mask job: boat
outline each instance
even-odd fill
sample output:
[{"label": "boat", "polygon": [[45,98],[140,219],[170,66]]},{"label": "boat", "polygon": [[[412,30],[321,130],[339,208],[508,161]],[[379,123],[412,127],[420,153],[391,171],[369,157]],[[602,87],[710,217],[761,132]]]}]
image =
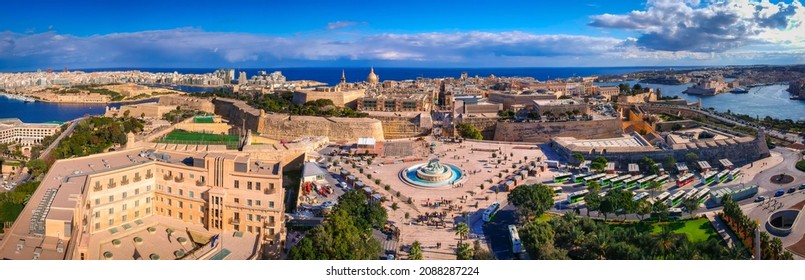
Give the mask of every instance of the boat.
[{"label": "boat", "polygon": [[738,87],[734,88],[729,92],[739,94],[745,93],[748,93],[749,91],[748,89],[741,87]]}]

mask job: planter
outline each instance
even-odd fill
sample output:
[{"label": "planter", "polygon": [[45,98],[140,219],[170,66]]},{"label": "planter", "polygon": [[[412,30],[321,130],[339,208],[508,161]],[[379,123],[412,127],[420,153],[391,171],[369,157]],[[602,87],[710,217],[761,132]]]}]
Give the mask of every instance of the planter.
[{"label": "planter", "polygon": [[103,257],[107,260],[109,260],[113,259],[113,254],[111,252],[107,251],[103,253]]},{"label": "planter", "polygon": [[149,258],[152,260],[159,260],[160,258],[161,257],[157,254],[150,254]]},{"label": "planter", "polygon": [[156,228],[152,227],[148,227],[147,230],[149,233],[154,234],[156,232]]},{"label": "planter", "polygon": [[120,247],[122,242],[120,240],[116,239],[112,240],[112,245],[115,247]]},{"label": "planter", "polygon": [[188,239],[184,237],[180,237],[178,238],[177,239],[177,240],[179,243],[184,245],[185,244],[188,242]]},{"label": "planter", "polygon": [[143,243],[143,239],[140,237],[134,237],[134,239],[133,239],[136,245],[137,243],[138,245]]},{"label": "planter", "polygon": [[177,259],[180,258],[184,257],[185,256],[185,252],[182,250],[176,250],[175,252],[174,250],[174,255]]},{"label": "planter", "polygon": [[175,232],[174,231],[174,230],[170,228],[167,228],[166,231],[169,235]]}]

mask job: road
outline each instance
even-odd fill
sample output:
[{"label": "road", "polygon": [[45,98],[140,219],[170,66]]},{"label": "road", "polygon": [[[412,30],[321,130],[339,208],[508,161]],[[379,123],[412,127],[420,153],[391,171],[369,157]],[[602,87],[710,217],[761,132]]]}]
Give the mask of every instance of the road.
[{"label": "road", "polygon": [[805,143],[805,139],[801,136],[760,126],[735,118],[734,117],[705,109],[698,109],[694,107],[653,104],[642,104],[638,107],[652,107],[673,108],[686,109],[698,112],[726,123],[756,129],[762,128],[765,129],[766,134],[772,137],[790,142],[801,143]]},{"label": "road", "polygon": [[79,124],[89,117],[82,117],[72,121],[66,130],[61,133],[47,148],[40,153],[38,159],[42,159],[46,158],[53,149],[59,144],[61,140],[70,135],[74,130],[78,123]]}]

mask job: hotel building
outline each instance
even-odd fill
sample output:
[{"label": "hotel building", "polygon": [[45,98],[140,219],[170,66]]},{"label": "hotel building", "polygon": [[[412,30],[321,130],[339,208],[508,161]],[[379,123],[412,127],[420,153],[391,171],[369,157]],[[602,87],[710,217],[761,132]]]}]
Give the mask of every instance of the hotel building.
[{"label": "hotel building", "polygon": [[242,152],[223,150],[219,151],[178,152],[153,149],[135,149],[101,154],[72,159],[59,160],[53,165],[17,220],[8,228],[0,246],[0,259],[136,259],[140,258],[163,259],[253,259],[278,256],[284,242],[284,193],[281,186],[282,170],[280,163],[260,161]]},{"label": "hotel building", "polygon": [[0,119],[0,143],[19,143],[25,146],[29,146],[41,143],[44,138],[48,136],[51,136],[58,132],[60,128],[60,124],[38,123],[24,123],[20,120],[15,118],[9,119]]}]

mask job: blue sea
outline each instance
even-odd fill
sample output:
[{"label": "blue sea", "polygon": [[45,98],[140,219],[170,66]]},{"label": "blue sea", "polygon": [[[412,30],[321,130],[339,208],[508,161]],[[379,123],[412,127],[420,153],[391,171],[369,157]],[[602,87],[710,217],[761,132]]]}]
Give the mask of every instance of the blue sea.
[{"label": "blue sea", "polygon": [[[669,69],[689,69],[702,67],[663,67],[605,67],[559,68],[544,67],[526,68],[397,68],[375,67],[375,73],[383,80],[402,80],[424,78],[460,77],[462,72],[467,72],[470,77],[478,76],[485,77],[491,74],[501,77],[532,77],[539,80],[545,80],[578,76],[619,75],[639,71]],[[752,88],[748,94],[735,94],[727,93],[712,97],[701,97],[704,107],[713,107],[720,111],[729,111],[761,117],[769,116],[781,119],[805,120],[805,101],[790,100],[783,84]],[[26,122],[65,121],[77,118],[86,114],[103,114],[105,105],[99,104],[73,104],[25,103],[0,96],[0,118],[16,117]],[[365,80],[370,68],[353,68],[290,68],[234,69],[238,71],[246,71],[248,76],[254,75],[259,71],[280,71],[290,80],[315,80],[333,85],[339,83],[343,69],[348,82],[356,82]],[[137,70],[149,72],[176,72],[186,74],[212,73],[216,68],[106,68],[104,69],[82,69],[87,72],[102,71]],[[660,88],[664,96],[676,95],[694,102],[700,97],[681,93],[689,85],[675,85],[677,86],[646,84],[644,86]],[[210,88],[184,87],[180,89],[190,92],[210,91]]]}]

